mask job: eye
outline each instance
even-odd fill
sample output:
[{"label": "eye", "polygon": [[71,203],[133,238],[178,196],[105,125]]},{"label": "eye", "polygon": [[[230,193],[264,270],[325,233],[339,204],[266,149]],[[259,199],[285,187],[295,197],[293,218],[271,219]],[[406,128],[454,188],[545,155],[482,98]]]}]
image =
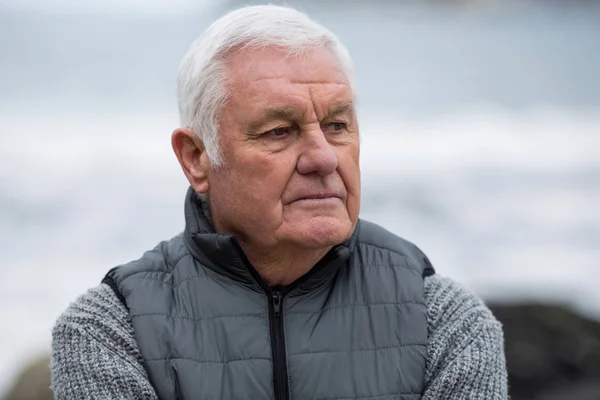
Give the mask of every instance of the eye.
[{"label": "eye", "polygon": [[347,124],[342,122],[333,122],[326,124],[324,127],[324,131],[332,133],[338,133],[343,131],[347,129]]},{"label": "eye", "polygon": [[281,127],[275,128],[264,133],[264,135],[276,138],[282,138],[294,133],[295,129],[293,126],[289,126],[285,127]]}]

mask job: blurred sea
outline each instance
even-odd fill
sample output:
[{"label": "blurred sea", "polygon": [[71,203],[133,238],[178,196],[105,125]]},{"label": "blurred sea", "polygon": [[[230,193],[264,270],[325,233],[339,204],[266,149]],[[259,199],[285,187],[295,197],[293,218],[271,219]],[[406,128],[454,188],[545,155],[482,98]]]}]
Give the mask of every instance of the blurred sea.
[{"label": "blurred sea", "polygon": [[[455,278],[487,299],[514,301],[526,298],[567,301],[589,316],[600,317],[600,9],[531,3],[503,7],[445,6],[370,4],[332,2],[302,7],[341,36],[355,58],[362,137],[363,216],[416,243],[429,255],[438,272]],[[120,10],[98,14],[96,9],[45,8],[0,1],[0,268],[3,276],[0,282],[0,393],[16,369],[30,356],[47,348],[54,319],[79,294],[99,283],[107,269],[132,259],[182,229],[186,181],[170,148],[170,133],[178,124],[174,84],[178,64],[188,45],[224,8],[210,4],[182,8],[180,13],[156,11],[134,15]]]}]

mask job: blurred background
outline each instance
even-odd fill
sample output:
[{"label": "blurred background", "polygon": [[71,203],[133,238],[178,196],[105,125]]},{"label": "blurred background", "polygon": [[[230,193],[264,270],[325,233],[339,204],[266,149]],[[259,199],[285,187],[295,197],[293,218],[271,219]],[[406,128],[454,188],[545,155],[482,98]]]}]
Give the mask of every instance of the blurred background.
[{"label": "blurred background", "polygon": [[[513,399],[600,399],[600,41],[600,1],[460,1],[426,2],[349,0],[289,1],[338,34],[354,56],[362,137],[363,216],[418,244],[429,256],[439,273],[454,278],[486,299],[505,326]],[[179,62],[189,45],[211,21],[234,7],[253,2],[228,0],[0,0],[0,319],[0,399],[31,399],[36,375],[47,388],[47,360],[43,358],[23,376],[18,371],[48,351],[53,322],[75,297],[98,283],[112,266],[137,258],[145,251],[182,230],[186,181],[170,148],[170,132],[179,125],[174,87]]]}]

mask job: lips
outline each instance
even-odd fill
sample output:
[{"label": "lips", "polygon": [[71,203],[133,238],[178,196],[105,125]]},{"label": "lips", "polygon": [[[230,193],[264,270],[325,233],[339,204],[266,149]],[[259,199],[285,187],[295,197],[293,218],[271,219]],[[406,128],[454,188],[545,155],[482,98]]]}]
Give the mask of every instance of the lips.
[{"label": "lips", "polygon": [[343,200],[343,196],[338,193],[334,192],[327,192],[323,193],[318,193],[302,195],[295,198],[289,204],[297,202],[306,202],[313,201],[317,202],[338,199]]},{"label": "lips", "polygon": [[340,198],[342,197],[337,194],[333,193],[324,193],[320,194],[314,194],[302,196],[295,199],[294,201],[305,200],[314,200],[321,199],[336,198]]}]

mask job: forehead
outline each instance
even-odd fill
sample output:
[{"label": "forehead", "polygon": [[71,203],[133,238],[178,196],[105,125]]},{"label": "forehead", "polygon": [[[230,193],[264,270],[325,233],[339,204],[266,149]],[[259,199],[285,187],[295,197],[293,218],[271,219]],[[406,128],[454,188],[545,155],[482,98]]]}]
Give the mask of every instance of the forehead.
[{"label": "forehead", "polygon": [[269,48],[247,48],[231,55],[227,58],[228,76],[227,84],[230,90],[230,97],[241,102],[251,102],[255,105],[274,102],[300,100],[304,97],[310,97],[312,101],[351,101],[352,94],[349,82],[340,63],[327,47],[321,47],[307,51],[299,55],[289,56],[285,50],[278,48]]}]

